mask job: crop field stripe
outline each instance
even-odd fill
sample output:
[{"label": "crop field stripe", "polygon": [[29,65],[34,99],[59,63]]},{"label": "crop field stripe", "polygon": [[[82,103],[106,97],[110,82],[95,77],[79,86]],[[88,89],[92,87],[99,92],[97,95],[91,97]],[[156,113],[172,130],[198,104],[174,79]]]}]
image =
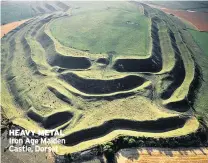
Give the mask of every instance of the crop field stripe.
[{"label": "crop field stripe", "polygon": [[[181,163],[181,162],[188,163],[205,163],[208,161],[207,154],[208,152],[206,148],[195,148],[191,147],[193,148],[175,148],[177,149],[172,148],[168,149],[164,148],[139,148],[131,149],[129,148],[125,149],[121,149],[116,155],[116,161],[119,162],[138,163],[145,163],[149,162],[153,163],[157,163],[163,160],[163,162],[176,163],[174,162]],[[139,157],[134,157],[137,156]],[[171,158],[170,156],[171,154]]]}]

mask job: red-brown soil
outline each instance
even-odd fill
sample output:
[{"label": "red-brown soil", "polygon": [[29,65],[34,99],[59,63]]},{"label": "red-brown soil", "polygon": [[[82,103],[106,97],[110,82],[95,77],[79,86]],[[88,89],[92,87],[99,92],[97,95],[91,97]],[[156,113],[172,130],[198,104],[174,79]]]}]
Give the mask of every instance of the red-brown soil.
[{"label": "red-brown soil", "polygon": [[167,13],[172,14],[189,22],[193,25],[200,31],[208,31],[208,13],[204,12],[196,12],[180,10],[175,10],[164,8],[159,8],[163,11]]},{"label": "red-brown soil", "polygon": [[161,7],[163,6],[155,5],[147,3],[147,5],[148,5],[155,8],[159,9],[166,13],[171,14],[192,24],[197,30],[202,31],[208,31],[208,13],[206,12],[202,12],[187,10],[188,11],[182,10],[175,10],[167,8]]},{"label": "red-brown soil", "polygon": [[1,38],[6,34],[17,27],[22,24],[28,20],[30,19],[25,19],[27,20],[23,20],[10,23],[3,25],[1,25]]}]

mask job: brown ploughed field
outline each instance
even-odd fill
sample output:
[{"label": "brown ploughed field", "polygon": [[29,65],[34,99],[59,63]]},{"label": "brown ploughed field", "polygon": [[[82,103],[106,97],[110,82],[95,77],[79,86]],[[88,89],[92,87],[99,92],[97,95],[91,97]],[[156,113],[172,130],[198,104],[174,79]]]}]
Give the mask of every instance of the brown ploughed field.
[{"label": "brown ploughed field", "polygon": [[6,34],[17,27],[22,24],[28,20],[30,19],[25,19],[27,20],[23,20],[10,23],[3,25],[1,25],[1,38]]},{"label": "brown ploughed field", "polygon": [[159,9],[167,13],[172,14],[189,22],[193,25],[200,31],[208,31],[208,13],[204,12],[187,11],[181,10],[174,10],[165,8],[161,8]]}]

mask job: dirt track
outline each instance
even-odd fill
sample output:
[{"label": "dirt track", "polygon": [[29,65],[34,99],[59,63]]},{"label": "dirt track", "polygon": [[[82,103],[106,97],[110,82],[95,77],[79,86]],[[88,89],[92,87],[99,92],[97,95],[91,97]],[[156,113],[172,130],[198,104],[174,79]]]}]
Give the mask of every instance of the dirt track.
[{"label": "dirt track", "polygon": [[30,19],[25,19],[27,20],[18,21],[6,24],[5,25],[1,25],[1,38],[6,34],[17,27],[22,24],[28,20]]},{"label": "dirt track", "polygon": [[199,148],[193,149],[195,148],[178,149],[170,150],[172,149],[152,148],[143,148],[141,149],[124,149],[118,152],[117,157],[117,163],[208,163],[208,149],[206,148]]}]

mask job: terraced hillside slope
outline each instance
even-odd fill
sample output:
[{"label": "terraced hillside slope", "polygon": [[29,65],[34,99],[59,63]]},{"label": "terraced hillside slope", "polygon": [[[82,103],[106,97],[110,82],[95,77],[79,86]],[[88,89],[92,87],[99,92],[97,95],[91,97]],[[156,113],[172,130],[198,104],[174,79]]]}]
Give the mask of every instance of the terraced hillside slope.
[{"label": "terraced hillside slope", "polygon": [[207,85],[208,75],[205,69],[208,62],[208,58],[202,56],[199,48],[187,31],[183,31],[183,25],[159,10],[151,8],[144,4],[129,2],[103,2],[102,6],[98,2],[82,4],[74,2],[69,10],[44,14],[31,19],[12,31],[2,38],[2,60],[1,64],[2,72],[2,100],[1,104],[5,113],[13,122],[28,130],[51,129],[62,129],[65,135],[66,145],[59,145],[59,154],[71,153],[83,150],[112,140],[121,135],[134,136],[140,136],[160,138],[178,137],[196,132],[200,126],[195,114],[199,112],[207,114]]},{"label": "terraced hillside slope", "polygon": [[207,14],[208,8],[208,3],[204,1],[188,1],[168,2],[162,2],[157,1],[159,2],[147,2],[147,4],[151,6],[159,9],[166,13],[176,17],[182,20],[186,25],[184,28],[185,30],[189,30],[189,31],[192,35],[195,41],[206,55],[208,55],[208,50],[206,44],[208,40],[208,12]]}]

